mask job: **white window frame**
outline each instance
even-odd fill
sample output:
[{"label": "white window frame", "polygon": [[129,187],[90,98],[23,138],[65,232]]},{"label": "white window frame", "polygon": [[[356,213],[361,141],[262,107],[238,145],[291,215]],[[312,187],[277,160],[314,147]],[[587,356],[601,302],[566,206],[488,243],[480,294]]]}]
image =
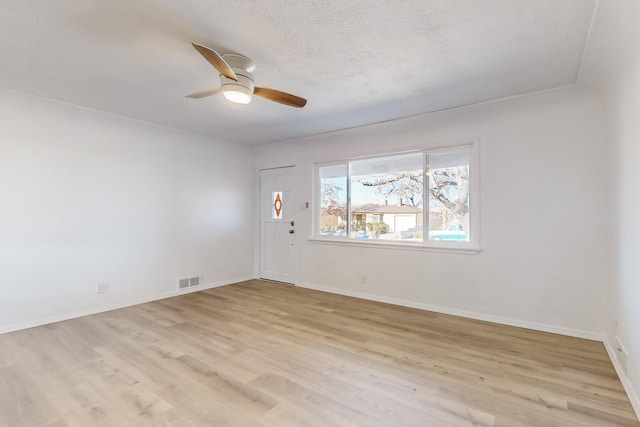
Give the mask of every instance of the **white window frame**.
[{"label": "white window frame", "polygon": [[[408,250],[421,250],[470,254],[480,253],[480,208],[479,157],[479,142],[476,140],[468,143],[444,144],[435,148],[429,147],[397,152],[378,153],[365,156],[352,157],[344,160],[316,163],[314,173],[314,189],[313,193],[314,207],[312,214],[313,227],[309,242],[320,244],[355,246],[374,248],[388,248]],[[423,212],[423,242],[396,241],[362,240],[349,237],[351,230],[351,162],[361,160],[405,154],[416,153],[421,153],[423,157],[423,177],[426,170],[426,163],[427,155],[459,151],[465,149],[469,151],[469,178],[470,182],[469,201],[470,208],[469,215],[469,241],[441,241],[428,239],[429,221],[429,198],[428,179],[424,179],[426,185],[423,185],[423,204],[426,208]],[[321,191],[320,184],[320,169],[324,166],[346,165],[347,174],[347,233],[343,236],[321,236],[320,231],[320,202]]]}]

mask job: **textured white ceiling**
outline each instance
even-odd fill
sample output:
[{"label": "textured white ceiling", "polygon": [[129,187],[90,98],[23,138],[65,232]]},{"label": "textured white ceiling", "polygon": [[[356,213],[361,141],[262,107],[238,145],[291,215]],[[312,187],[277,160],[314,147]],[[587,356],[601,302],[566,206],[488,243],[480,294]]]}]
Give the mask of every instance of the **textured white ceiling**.
[{"label": "textured white ceiling", "polygon": [[[0,86],[138,119],[248,144],[256,144],[309,135],[575,83],[596,0],[425,0],[419,1],[323,0],[256,0],[252,1],[194,0],[1,0],[0,5]],[[189,45],[192,40],[223,52],[236,52],[251,57],[257,65],[256,85],[292,93],[310,100],[304,109],[296,109],[256,98],[247,106],[231,104],[220,95],[199,100],[187,99],[184,95],[219,86],[217,72]]]}]

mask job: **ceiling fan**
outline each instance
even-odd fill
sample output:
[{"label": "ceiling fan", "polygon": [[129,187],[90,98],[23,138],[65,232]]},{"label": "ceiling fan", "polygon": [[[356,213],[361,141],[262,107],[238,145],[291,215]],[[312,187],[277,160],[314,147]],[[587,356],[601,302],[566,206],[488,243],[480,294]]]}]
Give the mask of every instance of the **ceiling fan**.
[{"label": "ceiling fan", "polygon": [[199,99],[222,92],[225,98],[233,103],[248,104],[251,100],[253,94],[278,103],[298,108],[304,107],[308,103],[306,99],[277,90],[259,87],[255,87],[253,72],[256,68],[255,63],[243,55],[229,53],[220,55],[215,51],[192,41],[193,46],[220,74],[221,87],[214,89],[201,91],[186,96],[190,98]]}]

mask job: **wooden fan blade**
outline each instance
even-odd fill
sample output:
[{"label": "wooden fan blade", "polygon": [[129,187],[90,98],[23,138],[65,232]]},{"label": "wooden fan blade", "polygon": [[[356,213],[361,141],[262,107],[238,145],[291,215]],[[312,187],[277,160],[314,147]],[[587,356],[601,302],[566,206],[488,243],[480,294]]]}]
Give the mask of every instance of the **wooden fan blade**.
[{"label": "wooden fan blade", "polygon": [[218,53],[213,50],[199,44],[192,42],[193,47],[217,70],[223,75],[228,78],[237,81],[238,79],[235,73],[232,69],[226,62]]},{"label": "wooden fan blade", "polygon": [[255,87],[254,90],[254,94],[272,101],[280,103],[286,105],[294,107],[301,108],[305,106],[307,102],[307,100],[303,98],[299,97],[283,92],[267,88]]},{"label": "wooden fan blade", "polygon": [[198,99],[214,95],[220,93],[222,88],[220,86],[219,88],[207,90],[200,91],[186,96],[187,98]]}]

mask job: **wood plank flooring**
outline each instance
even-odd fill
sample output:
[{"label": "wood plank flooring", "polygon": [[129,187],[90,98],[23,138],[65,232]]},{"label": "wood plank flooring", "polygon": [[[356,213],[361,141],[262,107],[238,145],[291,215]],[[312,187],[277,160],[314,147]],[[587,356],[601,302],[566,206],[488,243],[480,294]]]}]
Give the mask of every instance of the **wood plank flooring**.
[{"label": "wood plank flooring", "polygon": [[601,343],[466,319],[254,280],[0,336],[0,426],[76,427],[181,426],[533,426],[640,426]]}]

